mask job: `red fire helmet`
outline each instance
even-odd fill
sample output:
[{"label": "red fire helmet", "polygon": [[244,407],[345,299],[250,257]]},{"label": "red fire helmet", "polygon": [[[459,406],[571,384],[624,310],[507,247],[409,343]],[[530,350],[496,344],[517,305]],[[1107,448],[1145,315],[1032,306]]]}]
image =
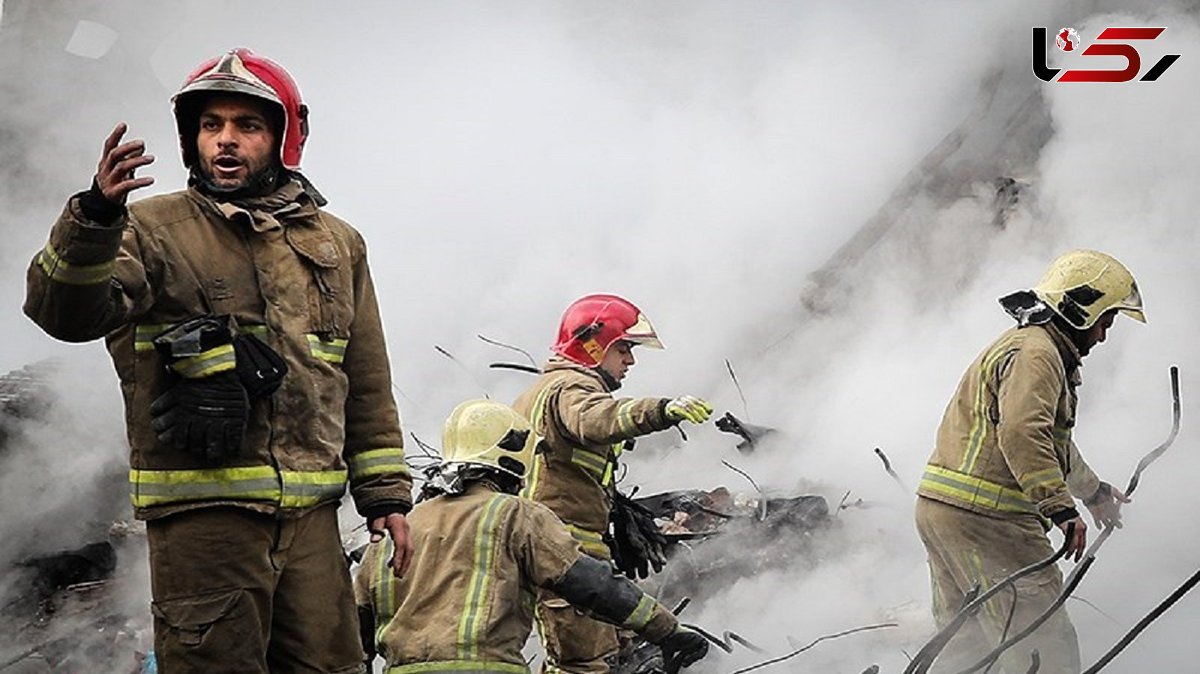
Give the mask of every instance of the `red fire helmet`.
[{"label": "red fire helmet", "polygon": [[280,147],[280,160],[285,169],[299,170],[304,145],[308,135],[308,107],[302,103],[299,88],[287,71],[280,65],[245,48],[236,48],[220,56],[205,61],[186,77],[181,88],[172,98],[183,158],[184,165],[190,169],[197,160],[196,139],[202,94],[221,93],[234,93],[248,95],[273,103],[280,112],[277,129],[282,129]]},{"label": "red fire helmet", "polygon": [[590,367],[598,367],[611,343],[621,340],[658,349],[664,348],[650,322],[637,306],[619,296],[608,294],[590,294],[575,301],[565,310],[560,323],[557,342],[552,348],[555,353],[578,364]]}]

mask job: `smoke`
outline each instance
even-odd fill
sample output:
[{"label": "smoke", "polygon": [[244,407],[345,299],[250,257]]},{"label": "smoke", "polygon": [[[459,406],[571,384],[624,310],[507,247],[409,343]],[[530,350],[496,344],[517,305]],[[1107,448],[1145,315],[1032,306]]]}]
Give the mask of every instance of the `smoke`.
[{"label": "smoke", "polygon": [[[0,26],[0,233],[0,297],[15,318],[23,293],[23,271],[68,194],[86,187],[106,132],[123,119],[157,157],[151,194],[183,185],[168,98],[194,64],[232,46],[246,46],[288,65],[313,112],[304,171],[368,240],[405,427],[436,444],[444,416],[460,400],[485,394],[511,401],[532,379],[485,365],[515,355],[476,339],[479,333],[545,355],[563,306],[582,293],[611,290],[633,298],[654,321],[669,350],[642,353],[622,396],[699,394],[742,416],[742,404],[723,364],[732,361],[749,402],[749,421],[781,429],[755,456],[741,457],[711,425],[645,440],[631,457],[628,482],[647,492],[674,487],[749,486],[719,463],[729,459],[775,493],[818,492],[835,505],[847,491],[872,507],[843,511],[839,530],[823,542],[818,566],[744,580],[688,617],[714,630],[735,629],[774,651],[846,628],[896,618],[902,627],[821,644],[795,661],[797,670],[858,672],[874,661],[896,672],[930,628],[924,557],[911,522],[912,496],[897,489],[870,450],[882,447],[910,487],[915,486],[945,404],[968,361],[1008,324],[994,298],[1035,282],[1047,262],[1068,248],[1093,247],[1112,253],[1133,269],[1146,296],[1149,326],[1122,320],[1087,362],[1076,439],[1096,471],[1121,485],[1139,456],[1165,437],[1169,418],[1166,366],[1182,366],[1185,433],[1145,478],[1126,521],[1079,592],[1117,621],[1070,602],[1089,662],[1198,564],[1200,551],[1184,520],[1197,459],[1188,452],[1196,354],[1196,241],[1197,70],[1200,36],[1194,9],[1172,5],[1106,15],[1097,3],[1060,3],[1051,15],[1041,3],[851,2],[821,5],[756,2],[397,3],[189,2],[7,2]],[[1164,52],[1183,55],[1157,82],[1098,85],[1043,84],[1029,72],[1031,25],[1073,25],[1087,41],[1108,25],[1167,25],[1162,38],[1139,47],[1145,68]],[[73,441],[79,460],[117,466],[122,419],[118,393],[99,345],[59,346],[22,319],[13,318],[0,370],[54,355],[64,361],[63,427],[92,430],[103,448]],[[31,530],[13,503],[54,509],[91,483],[96,464],[63,467],[60,436],[38,434],[28,453],[3,465],[37,477],[2,483],[0,536]],[[1199,610],[1191,597],[1165,616],[1112,667],[1177,668],[1184,662],[1178,642]],[[1025,184],[1015,205],[998,206],[995,181],[1006,176]],[[716,672],[754,660],[745,654],[705,665]],[[1059,55],[1063,67],[1084,67],[1078,55]],[[472,373],[433,350],[437,343]]]}]

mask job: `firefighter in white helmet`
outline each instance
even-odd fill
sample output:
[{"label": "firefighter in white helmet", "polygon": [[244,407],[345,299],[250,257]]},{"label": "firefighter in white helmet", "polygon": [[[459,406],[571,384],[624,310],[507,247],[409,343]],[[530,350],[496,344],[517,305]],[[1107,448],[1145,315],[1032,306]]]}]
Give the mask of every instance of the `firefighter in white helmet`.
[{"label": "firefighter in white helmet", "polygon": [[[637,306],[618,295],[590,294],[575,301],[563,313],[553,351],[557,354],[546,362],[543,375],[515,401],[514,408],[529,419],[535,431],[544,437],[545,452],[538,455],[523,495],[549,506],[564,522],[588,555],[612,563],[629,577],[647,577],[651,567],[660,570],[665,559],[662,549],[663,539],[651,516],[615,489],[614,479],[621,452],[634,438],[667,429],[684,421],[695,424],[706,422],[712,412],[711,404],[689,395],[672,398],[617,398],[613,396],[635,361],[634,347],[663,348],[654,327]],[[539,593],[536,621],[547,653],[543,671],[601,674],[610,670],[608,662],[620,648],[616,629],[577,612],[565,598],[548,589]]]},{"label": "firefighter in white helmet", "polygon": [[[1097,251],[1076,250],[1057,258],[1034,289],[1010,294],[999,301],[1017,322],[971,362],[946,410],[917,494],[916,523],[929,557],[935,619],[943,627],[964,602],[965,593],[975,586],[987,587],[1023,567],[1049,556],[1054,551],[1045,532],[1056,526],[1065,533],[1075,525],[1068,553],[1078,560],[1086,547],[1087,527],[1074,502],[1081,499],[1100,527],[1120,526],[1119,507],[1128,500],[1119,489],[1098,479],[1084,460],[1072,439],[1082,358],[1106,338],[1118,313],[1145,323],[1141,296],[1131,272],[1115,258]],[[1015,596],[1004,592],[991,599],[957,636],[939,663],[948,662],[952,672],[973,662],[1000,642],[1004,634],[1014,635],[1050,606],[1062,588],[1062,575],[1054,565],[1018,582]],[[1000,662],[1006,673],[1026,672],[1034,649],[1040,653],[1042,674],[1076,674],[1081,666],[1076,633],[1064,609],[1058,611],[1031,637],[1009,650]]]},{"label": "firefighter in white helmet", "polygon": [[528,671],[521,652],[533,624],[531,594],[547,588],[598,619],[633,630],[663,649],[664,664],[686,666],[703,657],[709,645],[699,633],[680,626],[672,613],[628,580],[613,575],[608,564],[587,556],[559,518],[545,506],[517,496],[534,458],[538,440],[526,419],[504,403],[475,399],[458,405],[445,422],[442,458],[408,520],[417,554],[409,572],[400,580],[387,567],[392,545],[386,540],[368,546],[354,584],[367,648],[377,644],[388,674],[469,673],[523,674]]},{"label": "firefighter in white helmet", "polygon": [[308,109],[295,82],[282,66],[245,48],[208,59],[187,76],[173,100],[183,163],[190,171],[188,188],[126,204],[130,194],[154,181],[135,174],[153,161],[142,140],[121,141],[127,127],[119,124],[106,140],[91,188],[72,197],[29,269],[25,312],[49,334],[72,343],[105,338],[124,396],[130,453],[130,494],[136,516],[147,521],[156,657],[163,672],[357,672],[362,659],[352,588],[338,531],[338,505],[347,489],[372,532],[397,538],[396,570],[409,558],[404,515],[411,503],[411,479],[406,468],[386,349],[363,239],[350,225],[322,208],[326,202],[298,171],[308,132]]}]

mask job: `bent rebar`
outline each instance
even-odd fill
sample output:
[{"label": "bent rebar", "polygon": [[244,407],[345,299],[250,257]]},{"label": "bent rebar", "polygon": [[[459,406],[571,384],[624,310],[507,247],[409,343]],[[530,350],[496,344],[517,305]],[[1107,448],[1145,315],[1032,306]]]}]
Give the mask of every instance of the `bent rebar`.
[{"label": "bent rebar", "polygon": [[822,641],[836,638],[860,632],[898,626],[898,623],[880,623],[851,629],[817,638],[805,646],[779,657],[773,658],[748,667],[736,670],[730,674],[744,674],[774,664],[787,660],[810,649]]}]

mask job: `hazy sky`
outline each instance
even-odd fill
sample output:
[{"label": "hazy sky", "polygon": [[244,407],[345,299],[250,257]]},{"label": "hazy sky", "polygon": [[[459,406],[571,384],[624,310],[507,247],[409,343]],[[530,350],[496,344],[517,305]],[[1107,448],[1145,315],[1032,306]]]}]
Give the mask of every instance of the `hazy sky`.
[{"label": "hazy sky", "polygon": [[[1148,326],[1122,320],[1085,366],[1077,441],[1100,475],[1123,486],[1138,457],[1165,437],[1170,419],[1166,367],[1180,364],[1185,395],[1184,430],[1173,450],[1147,474],[1126,521],[1079,592],[1116,622],[1075,601],[1069,604],[1090,662],[1200,564],[1190,495],[1200,468],[1189,423],[1200,417],[1188,394],[1197,382],[1198,245],[1194,216],[1199,211],[1200,25],[1190,3],[1106,3],[1003,2],[440,2],[6,2],[0,38],[0,234],[0,302],[10,317],[0,372],[52,355],[67,363],[67,418],[87,426],[66,457],[52,433],[30,453],[36,472],[0,458],[0,505],[71,496],[70,484],[123,461],[120,399],[103,347],[56,344],[20,315],[25,268],[70,192],[86,188],[105,133],[123,119],[157,156],[153,194],[184,184],[168,99],[192,66],[232,46],[247,46],[288,66],[313,113],[303,170],[368,241],[406,428],[437,444],[442,419],[459,400],[486,392],[507,402],[532,379],[485,366],[515,355],[475,339],[480,333],[545,356],[565,304],[588,291],[620,292],[637,302],[655,323],[668,350],[643,353],[622,395],[701,395],[742,416],[744,408],[725,370],[724,358],[736,366],[754,422],[783,430],[775,443],[748,459],[711,426],[650,441],[632,457],[628,486],[657,489],[747,485],[719,463],[726,458],[780,492],[815,491],[835,504],[847,490],[875,507],[844,512],[817,568],[746,580],[715,605],[689,609],[700,624],[739,631],[776,652],[823,634],[892,617],[905,623],[896,631],[826,643],[797,659],[796,671],[858,672],[874,661],[897,673],[929,629],[927,571],[911,519],[912,498],[892,484],[870,450],[882,446],[911,487],[915,485],[945,404],[967,363],[1009,322],[994,299],[1035,282],[1050,259],[1070,248],[1095,247],[1117,256],[1135,272],[1146,299]],[[1140,48],[1145,69],[1163,52],[1183,55],[1156,83],[1045,85],[1029,71],[1031,26],[1071,25],[1088,41],[1109,25],[1166,25],[1162,38]],[[966,135],[961,151],[915,190],[877,247],[845,268],[827,311],[806,310],[811,274],[874,215],[926,155],[956,128]],[[1189,596],[1105,671],[1175,671],[1196,658],[1188,638],[1200,616],[1200,599]],[[995,108],[1016,111],[1022,102],[1045,117],[1048,140],[1002,124],[1007,117],[973,118],[988,74],[1000,72]],[[994,228],[993,178],[1015,176],[1029,186],[1003,231]],[[36,56],[5,47],[10,34],[48,16]],[[720,672],[756,659],[744,654],[706,666]],[[1063,68],[1088,64],[1050,47]],[[434,352],[435,343],[455,354],[469,372]],[[25,520],[7,519],[0,534],[19,532]]]}]

